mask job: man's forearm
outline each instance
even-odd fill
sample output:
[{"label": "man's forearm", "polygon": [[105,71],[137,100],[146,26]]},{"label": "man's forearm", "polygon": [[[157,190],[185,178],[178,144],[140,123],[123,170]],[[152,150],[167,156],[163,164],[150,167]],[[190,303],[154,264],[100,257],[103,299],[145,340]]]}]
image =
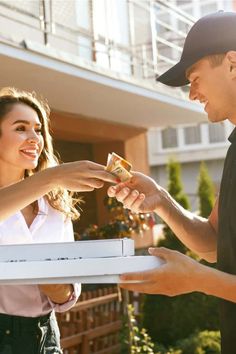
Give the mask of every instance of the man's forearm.
[{"label": "man's forearm", "polygon": [[204,267],[204,271],[201,278],[200,277],[199,283],[198,290],[206,294],[218,297],[236,303],[236,275],[232,275],[215,269],[210,267],[202,266]]},{"label": "man's forearm", "polygon": [[185,245],[203,258],[211,262],[216,261],[216,247],[217,237],[216,232],[211,225],[208,220],[193,214],[185,209],[180,205],[163,189],[161,192],[161,197],[162,201],[159,205],[155,212],[166,222],[176,235]]}]

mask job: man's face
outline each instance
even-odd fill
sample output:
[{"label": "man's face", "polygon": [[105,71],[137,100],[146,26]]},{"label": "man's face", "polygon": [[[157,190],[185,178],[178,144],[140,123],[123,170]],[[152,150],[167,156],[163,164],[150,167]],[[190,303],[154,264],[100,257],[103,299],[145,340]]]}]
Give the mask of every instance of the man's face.
[{"label": "man's face", "polygon": [[220,122],[226,119],[233,121],[235,118],[236,109],[235,88],[233,84],[231,74],[229,76],[230,68],[226,57],[221,64],[213,67],[208,58],[203,58],[187,70],[186,75],[190,82],[190,89],[189,98],[192,100],[197,100],[204,105],[204,109],[208,115],[208,119],[212,122]]}]

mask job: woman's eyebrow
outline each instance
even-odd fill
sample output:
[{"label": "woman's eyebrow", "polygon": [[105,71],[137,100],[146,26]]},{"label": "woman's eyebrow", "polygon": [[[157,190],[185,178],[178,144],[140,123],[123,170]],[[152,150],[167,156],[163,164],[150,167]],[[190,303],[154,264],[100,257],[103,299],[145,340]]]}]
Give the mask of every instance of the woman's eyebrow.
[{"label": "woman's eyebrow", "polygon": [[[25,124],[30,125],[30,122],[27,120],[17,120],[13,122],[12,125],[21,123]],[[41,126],[41,123],[36,123],[35,126]]]}]

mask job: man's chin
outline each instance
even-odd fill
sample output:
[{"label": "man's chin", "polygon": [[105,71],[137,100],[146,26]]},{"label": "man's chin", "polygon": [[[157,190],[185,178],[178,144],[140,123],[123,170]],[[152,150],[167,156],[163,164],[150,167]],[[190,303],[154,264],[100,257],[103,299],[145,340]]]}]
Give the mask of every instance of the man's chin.
[{"label": "man's chin", "polygon": [[214,115],[214,116],[208,113],[208,120],[212,123],[217,123],[225,121],[227,119],[226,117],[222,117]]}]

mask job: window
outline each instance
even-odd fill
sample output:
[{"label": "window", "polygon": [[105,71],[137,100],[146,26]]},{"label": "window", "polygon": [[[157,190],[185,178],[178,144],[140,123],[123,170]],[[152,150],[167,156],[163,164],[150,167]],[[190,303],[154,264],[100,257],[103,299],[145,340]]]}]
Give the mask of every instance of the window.
[{"label": "window", "polygon": [[226,139],[225,132],[225,128],[223,124],[218,124],[214,123],[216,124],[211,124],[208,126],[209,136],[209,142],[211,143],[215,143],[224,142]]},{"label": "window", "polygon": [[197,144],[201,143],[201,135],[200,126],[189,126],[184,128],[184,142],[186,145],[190,145]]},{"label": "window", "polygon": [[[130,60],[130,55],[126,53],[130,50],[129,23],[129,19],[128,4],[126,0],[118,0],[120,1],[112,0],[107,1],[105,0],[93,0],[93,21],[95,37],[100,38],[100,43],[96,42],[95,44],[96,56],[96,61],[99,66],[111,68],[112,70],[130,75],[131,71]],[[111,47],[108,45],[107,40],[109,40]]]},{"label": "window", "polygon": [[92,17],[90,3],[88,0],[84,0],[82,1],[76,0],[75,3],[76,23],[77,27],[86,33],[88,34],[83,35],[81,32],[78,37],[78,45],[79,43],[78,53],[80,57],[86,59],[90,61],[93,59],[92,42],[91,38],[92,34]]},{"label": "window", "polygon": [[163,149],[174,148],[178,146],[177,137],[177,132],[176,128],[167,128],[161,131],[162,143],[162,147]]}]

